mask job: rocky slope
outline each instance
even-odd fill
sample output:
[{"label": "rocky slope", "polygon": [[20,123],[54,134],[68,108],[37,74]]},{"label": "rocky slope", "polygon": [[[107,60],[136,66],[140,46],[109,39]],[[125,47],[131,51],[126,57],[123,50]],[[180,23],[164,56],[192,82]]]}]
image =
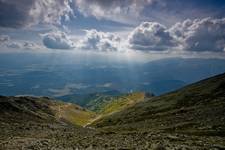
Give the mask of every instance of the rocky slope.
[{"label": "rocky slope", "polygon": [[96,117],[95,113],[92,112],[77,105],[69,103],[65,103],[60,101],[53,100],[46,97],[39,97],[41,98],[33,97],[7,97],[1,96],[0,99],[0,118],[1,122],[10,122],[8,123],[16,122],[20,123],[21,122],[27,122],[27,120],[33,122],[60,122],[69,123],[75,125],[83,125],[87,123],[92,119]]},{"label": "rocky slope", "polygon": [[222,74],[215,77],[204,80],[194,84],[190,85],[179,90],[171,93],[149,99],[147,99],[143,102],[141,102],[134,106],[122,111],[100,119],[94,122],[93,126],[98,127],[111,128],[118,130],[132,130],[145,131],[149,130],[154,131],[160,131],[182,133],[196,135],[206,135],[225,136],[225,79],[225,74]]}]

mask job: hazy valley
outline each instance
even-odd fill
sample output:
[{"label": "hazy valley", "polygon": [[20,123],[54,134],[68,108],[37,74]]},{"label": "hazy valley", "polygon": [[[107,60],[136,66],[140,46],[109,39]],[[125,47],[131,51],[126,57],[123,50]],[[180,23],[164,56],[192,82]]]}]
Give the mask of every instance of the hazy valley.
[{"label": "hazy valley", "polygon": [[0,150],[225,150],[225,0],[0,0]]}]

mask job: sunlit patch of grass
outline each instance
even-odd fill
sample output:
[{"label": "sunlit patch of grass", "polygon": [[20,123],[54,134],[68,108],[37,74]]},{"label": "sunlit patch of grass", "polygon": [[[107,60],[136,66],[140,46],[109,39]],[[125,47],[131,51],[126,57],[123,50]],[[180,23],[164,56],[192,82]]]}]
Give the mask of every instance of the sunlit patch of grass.
[{"label": "sunlit patch of grass", "polygon": [[79,106],[72,104],[68,104],[64,103],[66,104],[57,105],[52,107],[52,108],[55,112],[58,119],[62,119],[75,125],[78,125],[83,126],[90,122],[92,120],[96,117],[96,115],[95,113],[85,109]]},{"label": "sunlit patch of grass", "polygon": [[101,108],[100,113],[100,114],[105,115],[106,115],[116,112],[120,111],[124,109],[132,106],[139,102],[143,101],[145,97],[145,94],[141,92],[137,92],[135,93],[127,94],[122,96],[116,97],[111,101]]}]

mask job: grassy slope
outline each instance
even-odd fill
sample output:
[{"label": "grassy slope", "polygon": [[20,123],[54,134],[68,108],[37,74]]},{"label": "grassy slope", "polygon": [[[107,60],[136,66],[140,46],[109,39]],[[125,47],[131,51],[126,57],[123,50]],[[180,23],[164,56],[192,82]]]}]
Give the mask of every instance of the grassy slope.
[{"label": "grassy slope", "polygon": [[[57,117],[68,121],[74,124],[84,126],[88,124],[97,118],[102,118],[100,117],[105,116],[122,110],[126,108],[130,107],[141,101],[143,101],[145,97],[145,93],[141,92],[135,92],[137,93],[125,94],[120,96],[100,97],[97,98],[92,101],[90,101],[89,106],[95,108],[94,110],[95,112],[90,111],[77,105],[76,105],[69,103],[58,102],[53,105],[51,105],[51,109],[54,110],[55,113]],[[105,97],[106,98],[108,99],[106,101]]]},{"label": "grassy slope", "polygon": [[103,115],[108,115],[113,113],[118,112],[122,110],[132,106],[139,102],[143,101],[145,97],[145,93],[141,92],[136,92],[134,93],[128,94],[120,96],[114,97],[112,100],[105,103],[102,103],[101,108],[99,111],[100,114]]},{"label": "grassy slope", "polygon": [[162,96],[152,98],[143,102],[141,102],[134,106],[122,111],[100,119],[91,124],[96,127],[113,128],[117,130],[160,130],[185,132],[189,132],[193,134],[216,134],[224,135],[225,127],[225,74],[222,74],[215,77],[204,80],[194,84],[190,85],[179,90]]},{"label": "grassy slope", "polygon": [[10,121],[10,119],[5,119],[6,117],[11,118],[13,122],[18,121],[24,122],[28,120],[43,122],[47,121],[52,122],[50,121],[57,122],[66,122],[71,123],[77,125],[84,126],[97,118],[119,111],[128,107],[132,106],[138,102],[143,100],[145,95],[144,93],[132,93],[134,94],[129,94],[121,96],[111,97],[110,101],[101,101],[95,105],[99,107],[97,114],[93,112],[74,104],[70,103],[66,103],[59,101],[51,100],[45,97],[40,98],[28,97],[1,97],[0,99],[1,115],[0,119],[7,121],[8,120]]},{"label": "grassy slope", "polygon": [[[72,111],[77,110],[83,112],[83,109],[78,106],[50,100],[46,98],[39,98],[25,97],[21,98],[11,97],[0,97],[0,149],[97,149],[163,149],[194,149],[198,150],[213,149],[225,149],[225,140],[223,136],[224,130],[225,115],[224,110],[225,106],[224,103],[225,75],[222,75],[187,87],[175,92],[159,97],[152,98],[132,106],[121,112],[115,113],[106,119],[96,122],[97,126],[107,128],[113,127],[109,130],[95,129],[76,127],[64,123],[68,121],[63,119],[64,111],[70,114],[80,114],[75,111],[76,113],[68,111],[68,109]],[[175,132],[159,132],[159,129],[169,131],[179,131],[179,133]],[[203,136],[195,136],[195,134],[201,135]]]},{"label": "grassy slope", "polygon": [[116,98],[113,96],[105,95],[101,94],[97,94],[92,97],[90,97],[87,103],[84,107],[90,110],[98,113],[99,112],[100,112],[104,104],[108,103]]},{"label": "grassy slope", "polygon": [[92,120],[96,117],[95,113],[85,109],[79,106],[69,103],[64,103],[60,104],[56,103],[58,104],[51,106],[51,109],[54,111],[57,118],[65,120],[73,124],[83,126],[90,122]]},{"label": "grassy slope", "polygon": [[47,122],[45,121],[52,122],[52,121],[56,122],[56,120],[54,116],[54,114],[49,108],[49,103],[44,103],[40,101],[37,100],[37,98],[25,97],[7,97],[1,96],[0,99],[0,118],[1,122],[5,122],[9,123],[14,122],[18,122],[18,123],[27,121],[42,122]]},{"label": "grassy slope", "polygon": [[95,108],[92,110],[96,112],[95,118],[90,119],[88,123],[87,121],[85,126],[89,125],[96,120],[97,120],[108,115],[121,111],[134,105],[138,103],[139,102],[143,101],[146,95],[145,93],[141,92],[136,92],[134,93],[126,94],[118,96],[114,96],[102,97],[101,96],[96,99],[94,99],[87,104],[89,104],[89,108]]},{"label": "grassy slope", "polygon": [[89,121],[95,117],[94,113],[89,111],[74,104],[66,103],[60,101],[56,101],[45,98],[23,97],[0,97],[0,106],[1,110],[0,115],[0,120],[6,122],[4,121],[13,122],[25,122],[30,120],[34,122],[64,122],[71,123],[75,125],[84,125],[88,123]]}]

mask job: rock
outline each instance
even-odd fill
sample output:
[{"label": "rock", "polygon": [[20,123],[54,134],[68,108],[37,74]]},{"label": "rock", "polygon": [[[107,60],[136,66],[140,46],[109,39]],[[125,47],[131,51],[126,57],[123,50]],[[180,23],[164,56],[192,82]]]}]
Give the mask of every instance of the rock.
[{"label": "rock", "polygon": [[161,143],[157,143],[159,144],[153,144],[151,147],[152,150],[167,150],[165,146]]}]

